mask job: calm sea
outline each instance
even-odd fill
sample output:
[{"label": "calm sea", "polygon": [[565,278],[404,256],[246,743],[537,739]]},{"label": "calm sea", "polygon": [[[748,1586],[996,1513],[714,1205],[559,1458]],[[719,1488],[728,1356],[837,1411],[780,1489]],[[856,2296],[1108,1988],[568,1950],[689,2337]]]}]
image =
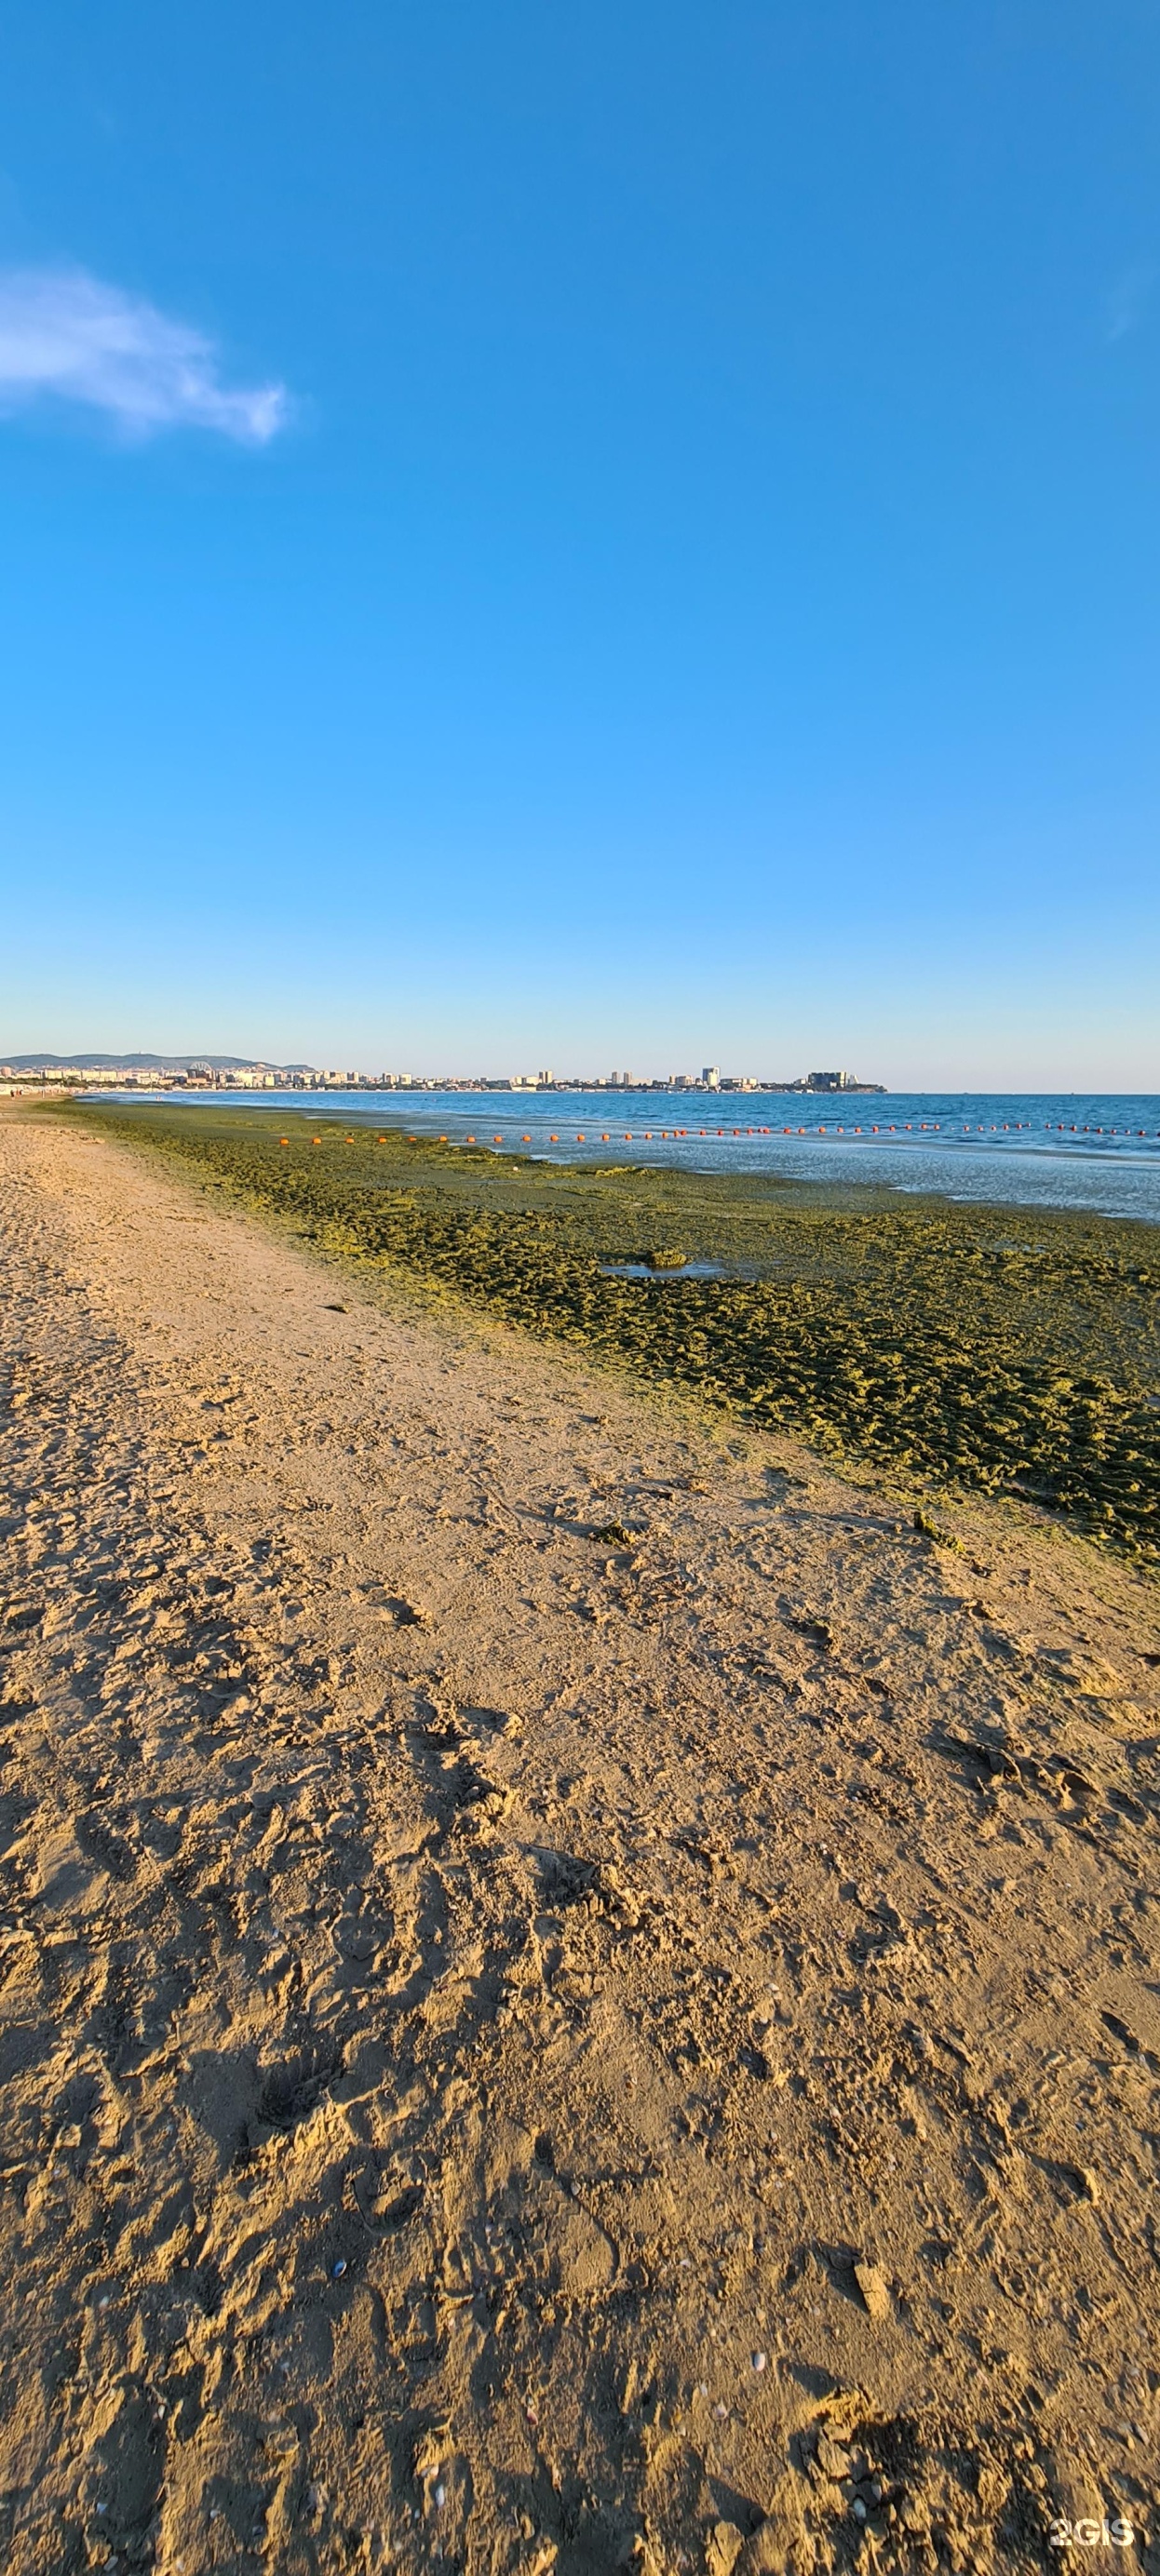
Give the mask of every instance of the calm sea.
[{"label": "calm sea", "polygon": [[[323,1094],[244,1092],[214,1095],[214,1105],[306,1112],[312,1118],[486,1144],[498,1152],[529,1152],[554,1160],[679,1163],[698,1170],[772,1173],[809,1181],[872,1182],[910,1192],[937,1192],[955,1199],[1084,1210],[1160,1223],[1160,1095],[901,1094],[794,1097],[781,1093],[711,1095],[627,1091],[523,1094],[517,1092],[384,1094],[334,1091]],[[206,1094],[164,1096],[204,1105]]]}]

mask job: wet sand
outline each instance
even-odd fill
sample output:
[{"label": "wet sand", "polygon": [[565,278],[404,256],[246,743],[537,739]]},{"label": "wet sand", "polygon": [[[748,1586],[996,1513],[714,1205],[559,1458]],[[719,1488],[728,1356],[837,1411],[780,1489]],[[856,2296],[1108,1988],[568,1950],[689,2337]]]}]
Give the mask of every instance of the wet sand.
[{"label": "wet sand", "polygon": [[3,2262],[6,2281],[0,2527],[10,2569],[548,2572],[1052,2565],[1051,2519],[1125,2516],[1138,2536],[1102,2563],[1159,2565],[1160,1609],[1156,1585],[1015,1505],[948,1506],[949,1547],[912,1527],[913,1495],[835,1474],[785,1439],[732,1431],[496,1326],[365,1290],[135,1153],[10,1104],[0,1110],[3,1277]]}]

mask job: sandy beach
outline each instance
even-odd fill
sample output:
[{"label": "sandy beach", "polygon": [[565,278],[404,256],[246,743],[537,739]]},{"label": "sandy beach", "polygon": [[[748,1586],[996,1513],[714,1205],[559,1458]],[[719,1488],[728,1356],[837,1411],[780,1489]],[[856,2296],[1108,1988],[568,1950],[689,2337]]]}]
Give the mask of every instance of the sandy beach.
[{"label": "sandy beach", "polygon": [[924,1531],[904,1486],[838,1474],[786,1438],[735,1428],[483,1319],[374,1294],[121,1143],[0,1103],[3,1258],[3,2412],[0,2531],[11,2571],[465,2571],[465,2576],[1032,2567],[1062,2563],[1054,2526],[1110,2527],[1072,2563],[1160,2568],[1160,1599],[1155,1582],[1018,1504],[954,1502]]}]

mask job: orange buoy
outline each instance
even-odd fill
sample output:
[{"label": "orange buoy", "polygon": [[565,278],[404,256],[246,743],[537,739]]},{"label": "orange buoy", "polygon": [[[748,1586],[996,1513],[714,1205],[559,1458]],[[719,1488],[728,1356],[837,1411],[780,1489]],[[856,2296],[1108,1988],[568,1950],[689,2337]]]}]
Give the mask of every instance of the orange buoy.
[{"label": "orange buoy", "polygon": [[531,1140],[530,1134],[524,1133],[521,1138],[521,1141],[530,1142]]},{"label": "orange buoy", "polygon": [[289,1142],[288,1138],[283,1137],[279,1139],[280,1146],[287,1146]]}]

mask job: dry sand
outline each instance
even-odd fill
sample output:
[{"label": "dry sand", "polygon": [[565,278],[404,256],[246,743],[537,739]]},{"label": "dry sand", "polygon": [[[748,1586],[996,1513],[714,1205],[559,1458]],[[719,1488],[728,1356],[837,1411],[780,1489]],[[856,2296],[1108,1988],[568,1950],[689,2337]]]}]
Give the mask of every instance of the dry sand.
[{"label": "dry sand", "polygon": [[504,1332],[368,1295],[126,1150],[11,1107],[0,1125],[3,1250],[3,2389],[0,2531],[11,2576],[79,2569],[597,2571],[1052,2565],[1051,2517],[1081,2522],[1075,2564],[1159,2567],[1160,1717],[1156,1588],[1015,1507],[948,1507],[957,1553],[910,1527],[914,1499],[840,1477],[785,1444],[722,1430]]}]

